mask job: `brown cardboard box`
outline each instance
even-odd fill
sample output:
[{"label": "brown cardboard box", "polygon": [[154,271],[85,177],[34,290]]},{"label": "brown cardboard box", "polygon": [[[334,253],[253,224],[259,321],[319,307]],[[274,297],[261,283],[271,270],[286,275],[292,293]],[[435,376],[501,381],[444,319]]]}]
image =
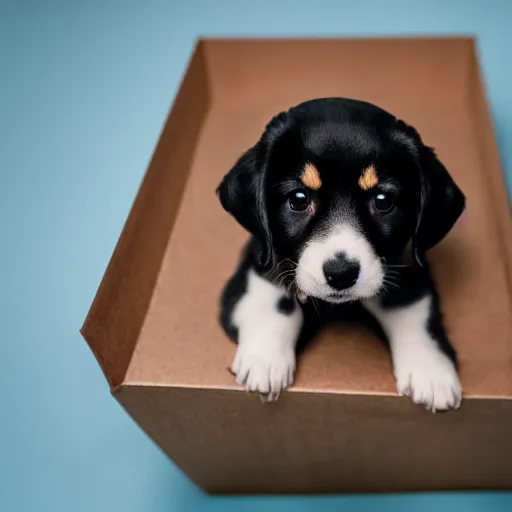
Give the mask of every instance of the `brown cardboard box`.
[{"label": "brown cardboard box", "polygon": [[[386,40],[205,40],[198,44],[140,190],[82,331],[103,369],[115,397],[142,428],[198,485],[211,492],[319,492],[497,488],[512,488],[512,334],[511,301],[512,232],[509,205],[473,43],[470,39],[390,39]],[[323,334],[300,361],[295,386],[275,404],[263,406],[258,397],[238,390],[228,369],[236,349],[224,336],[217,322],[218,294],[235,265],[247,234],[221,208],[213,190],[241,152],[255,142],[272,114],[304,100],[324,96],[354,97],[374,102],[415,125],[429,145],[433,145],[467,196],[468,213],[430,255],[445,310],[447,326],[459,354],[466,399],[459,412],[434,415],[396,395],[389,358],[383,346],[363,330],[340,327]]]}]

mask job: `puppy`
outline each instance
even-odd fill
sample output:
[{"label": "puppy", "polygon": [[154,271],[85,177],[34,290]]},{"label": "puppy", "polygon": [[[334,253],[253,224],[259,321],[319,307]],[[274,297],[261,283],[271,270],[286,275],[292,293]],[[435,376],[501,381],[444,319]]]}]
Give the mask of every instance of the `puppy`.
[{"label": "puppy", "polygon": [[231,368],[238,384],[270,401],[293,383],[298,350],[327,322],[358,319],[376,327],[389,344],[398,392],[434,412],[459,408],[462,398],[462,389],[456,369],[456,353],[445,333],[437,295],[424,254],[444,238],[464,210],[465,198],[433,151],[425,145],[415,129],[384,110],[366,102],[339,98],[328,98],[307,101],[273,118],[256,144],[242,155],[218,187],[217,193],[222,205],[252,236],[244,251],[238,268],[222,292],[220,320],[225,331],[239,345]]}]

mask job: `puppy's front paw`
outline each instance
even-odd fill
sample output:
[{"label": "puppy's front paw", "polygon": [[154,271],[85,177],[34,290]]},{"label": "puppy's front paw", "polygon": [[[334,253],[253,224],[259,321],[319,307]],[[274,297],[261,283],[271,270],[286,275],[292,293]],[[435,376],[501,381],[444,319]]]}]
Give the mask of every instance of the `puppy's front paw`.
[{"label": "puppy's front paw", "polygon": [[269,402],[277,399],[281,391],[287,388],[292,384],[295,370],[295,354],[293,348],[267,352],[255,350],[255,346],[249,346],[239,345],[232,365],[231,370],[235,375],[237,384],[244,387],[248,391],[261,393],[263,402]]},{"label": "puppy's front paw", "polygon": [[397,382],[397,390],[398,394],[410,397],[415,403],[424,405],[426,409],[434,412],[460,408],[463,393],[460,381],[453,363],[442,352],[424,351],[419,351],[414,354],[409,354],[395,362],[395,375]]}]

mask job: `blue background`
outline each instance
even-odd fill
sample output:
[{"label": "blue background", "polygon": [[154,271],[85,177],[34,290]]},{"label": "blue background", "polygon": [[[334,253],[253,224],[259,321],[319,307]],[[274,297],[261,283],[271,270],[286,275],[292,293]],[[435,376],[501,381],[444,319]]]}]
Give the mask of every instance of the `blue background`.
[{"label": "blue background", "polygon": [[202,495],[160,452],[113,400],[96,362],[78,333],[127,215],[197,35],[266,36],[323,36],[422,34],[477,34],[503,161],[510,180],[512,164],[512,107],[511,92],[512,1],[286,1],[195,1],[182,2],[72,1],[64,2],[0,2],[0,304],[0,511],[133,511],[256,510],[293,505],[295,510],[400,511],[462,508],[466,511],[512,509],[512,494],[491,493],[311,498],[245,498],[215,499]]}]

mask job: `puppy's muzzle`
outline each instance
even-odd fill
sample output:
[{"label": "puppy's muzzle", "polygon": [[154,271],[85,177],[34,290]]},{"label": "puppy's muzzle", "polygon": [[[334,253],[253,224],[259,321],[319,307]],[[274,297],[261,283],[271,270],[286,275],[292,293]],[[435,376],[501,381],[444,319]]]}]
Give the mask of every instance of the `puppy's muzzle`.
[{"label": "puppy's muzzle", "polygon": [[358,229],[348,224],[334,226],[328,234],[316,239],[309,240],[298,259],[296,274],[296,280],[297,288],[305,295],[325,300],[332,303],[339,303],[373,297],[382,289],[384,277],[384,270],[380,259],[367,239]]}]

